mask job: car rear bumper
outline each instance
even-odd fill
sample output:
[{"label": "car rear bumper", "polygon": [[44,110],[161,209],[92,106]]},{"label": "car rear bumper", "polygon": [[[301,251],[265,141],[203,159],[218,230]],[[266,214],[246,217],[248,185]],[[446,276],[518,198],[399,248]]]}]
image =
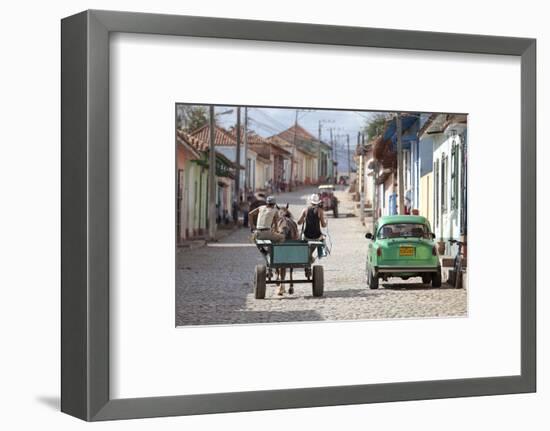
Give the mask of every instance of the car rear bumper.
[{"label": "car rear bumper", "polygon": [[378,266],[374,268],[375,274],[384,273],[394,273],[392,274],[399,273],[435,273],[440,271],[440,267],[428,266],[416,266],[418,267],[410,266]]}]

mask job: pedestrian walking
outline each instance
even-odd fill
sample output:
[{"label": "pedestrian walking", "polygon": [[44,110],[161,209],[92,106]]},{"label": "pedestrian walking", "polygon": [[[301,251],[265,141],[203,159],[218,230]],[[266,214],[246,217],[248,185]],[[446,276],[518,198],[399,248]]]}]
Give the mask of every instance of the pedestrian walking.
[{"label": "pedestrian walking", "polygon": [[236,200],[233,200],[232,202],[232,206],[231,210],[233,223],[236,225],[238,224],[238,205]]},{"label": "pedestrian walking", "polygon": [[244,200],[242,196],[240,198],[240,202],[239,209],[242,213],[243,215],[243,227],[248,227],[248,215],[250,210],[249,205],[249,201],[250,197],[247,197],[247,200]]},{"label": "pedestrian walking", "polygon": [[272,196],[268,196],[265,205],[260,206],[249,212],[250,220],[257,215],[257,221],[255,227],[254,239],[269,240],[276,242],[280,242],[284,240],[284,235],[275,231],[278,219],[278,210],[276,206],[275,198]]}]

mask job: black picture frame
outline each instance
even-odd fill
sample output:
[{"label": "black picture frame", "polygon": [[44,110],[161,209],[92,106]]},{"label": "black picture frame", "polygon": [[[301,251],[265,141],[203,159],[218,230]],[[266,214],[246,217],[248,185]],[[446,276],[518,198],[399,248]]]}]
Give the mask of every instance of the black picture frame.
[{"label": "black picture frame", "polygon": [[[62,185],[61,346],[61,411],[88,421],[321,406],[534,392],[536,388],[536,39],[320,25],[90,10],[61,20],[62,84],[61,88],[62,108]],[[521,302],[521,375],[510,376],[293,389],[126,399],[110,399],[109,392],[109,34],[120,32],[367,47],[507,55],[521,57],[521,233]]]}]

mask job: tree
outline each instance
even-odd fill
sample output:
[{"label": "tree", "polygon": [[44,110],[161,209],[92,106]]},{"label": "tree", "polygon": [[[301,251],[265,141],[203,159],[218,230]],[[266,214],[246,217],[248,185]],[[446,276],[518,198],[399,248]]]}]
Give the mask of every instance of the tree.
[{"label": "tree", "polygon": [[208,122],[208,112],[206,106],[188,105],[177,105],[177,127],[186,131],[191,132],[207,124]]},{"label": "tree", "polygon": [[377,113],[367,120],[364,129],[365,132],[369,141],[382,134],[384,130],[388,116],[388,114],[382,113]]}]

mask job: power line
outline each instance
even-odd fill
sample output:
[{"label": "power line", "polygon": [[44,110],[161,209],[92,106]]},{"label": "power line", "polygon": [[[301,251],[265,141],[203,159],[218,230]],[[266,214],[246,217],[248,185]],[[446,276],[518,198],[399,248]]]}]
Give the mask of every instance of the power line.
[{"label": "power line", "polygon": [[265,110],[257,108],[250,108],[253,109],[255,113],[256,112],[260,114],[266,119],[267,119],[272,123],[278,128],[282,130],[285,130],[292,126],[286,126],[281,122],[280,121],[275,119],[270,115],[265,112]]},{"label": "power line", "polygon": [[249,121],[253,123],[258,127],[256,128],[262,129],[274,135],[276,135],[288,129],[283,129],[281,130],[276,128],[261,121],[260,121],[253,117],[249,117]]}]

